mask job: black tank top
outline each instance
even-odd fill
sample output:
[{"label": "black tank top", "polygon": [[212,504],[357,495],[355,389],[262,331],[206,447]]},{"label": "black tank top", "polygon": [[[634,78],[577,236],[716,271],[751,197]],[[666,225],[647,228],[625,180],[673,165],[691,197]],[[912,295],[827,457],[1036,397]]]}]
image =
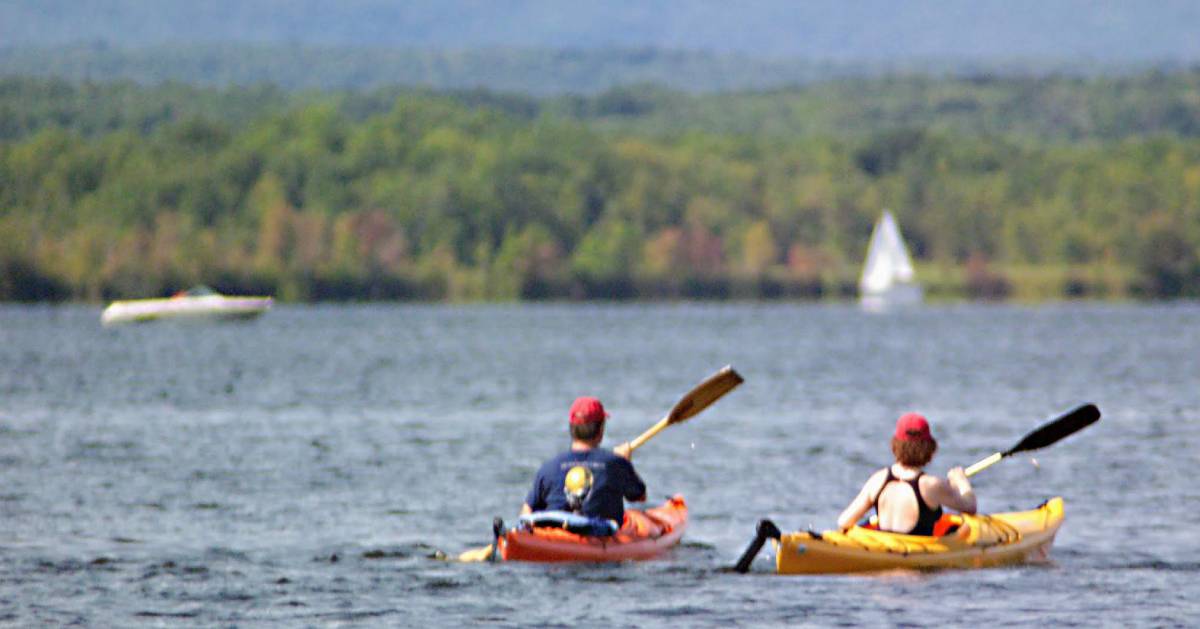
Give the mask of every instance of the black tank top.
[{"label": "black tank top", "polygon": [[[923,500],[919,487],[919,480],[924,472],[920,472],[915,478],[905,481],[913,490],[918,505],[918,519],[914,526],[907,534],[928,536],[933,534],[934,525],[943,514],[942,508],[932,509]],[[887,469],[887,478],[876,495],[872,504],[878,515],[878,501],[884,489],[892,482],[900,482],[899,478],[895,478],[890,465]]]}]

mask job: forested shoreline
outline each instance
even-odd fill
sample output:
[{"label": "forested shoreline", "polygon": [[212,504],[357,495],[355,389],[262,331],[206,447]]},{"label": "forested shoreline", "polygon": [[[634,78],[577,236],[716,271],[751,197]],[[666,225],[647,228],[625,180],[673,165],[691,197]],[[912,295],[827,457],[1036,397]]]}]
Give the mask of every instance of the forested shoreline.
[{"label": "forested shoreline", "polygon": [[287,92],[269,87],[214,89],[173,84],[77,83],[31,78],[0,79],[0,300],[99,300],[162,295],[201,282],[228,292],[271,294],[285,300],[398,299],[440,300],[730,298],[811,298],[851,296],[872,224],[884,207],[895,212],[931,293],[946,298],[1176,297],[1200,296],[1200,72],[1190,71],[1115,79],[902,77],[850,80],[768,92],[688,95],[645,86],[544,99],[476,91]]}]

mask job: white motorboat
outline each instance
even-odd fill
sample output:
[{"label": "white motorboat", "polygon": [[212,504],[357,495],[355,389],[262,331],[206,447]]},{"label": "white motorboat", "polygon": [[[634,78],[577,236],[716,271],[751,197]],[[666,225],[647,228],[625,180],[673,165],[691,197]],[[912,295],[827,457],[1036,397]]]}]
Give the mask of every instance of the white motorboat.
[{"label": "white motorboat", "polygon": [[119,324],[166,320],[205,320],[249,319],[259,316],[272,306],[273,298],[260,296],[242,297],[221,295],[204,286],[198,286],[169,298],[126,300],[114,301],[102,312],[101,323],[106,326]]}]

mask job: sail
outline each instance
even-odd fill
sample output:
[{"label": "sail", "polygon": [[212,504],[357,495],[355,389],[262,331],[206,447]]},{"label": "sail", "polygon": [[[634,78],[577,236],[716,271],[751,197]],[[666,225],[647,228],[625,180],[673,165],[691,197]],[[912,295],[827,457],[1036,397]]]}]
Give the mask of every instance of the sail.
[{"label": "sail", "polygon": [[885,210],[875,227],[869,244],[867,258],[860,281],[860,289],[863,294],[883,294],[898,284],[910,284],[914,282],[914,272],[911,260],[894,218],[890,211]]}]

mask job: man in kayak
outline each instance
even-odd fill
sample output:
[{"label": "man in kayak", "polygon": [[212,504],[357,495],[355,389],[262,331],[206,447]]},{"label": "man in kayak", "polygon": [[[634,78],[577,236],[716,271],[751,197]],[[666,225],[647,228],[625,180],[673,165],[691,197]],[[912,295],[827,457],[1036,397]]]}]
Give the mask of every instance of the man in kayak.
[{"label": "man in kayak", "polygon": [[976,497],[963,469],[956,467],[948,471],[946,480],[927,474],[922,469],[932,458],[937,448],[937,441],[932,437],[927,419],[916,413],[906,413],[899,418],[891,443],[892,450],[896,460],[894,464],[873,474],[856,497],[838,518],[838,526],[843,530],[849,529],[873,507],[877,510],[879,530],[918,535],[932,535],[934,527],[945,506],[972,515],[976,510]]},{"label": "man in kayak", "polygon": [[618,526],[624,521],[624,500],[639,502],[645,500],[646,488],[630,461],[631,453],[628,442],[610,451],[598,448],[604,436],[605,421],[608,415],[598,398],[580,397],[570,406],[569,425],[572,442],[569,450],[560,454],[543,464],[538,471],[521,511],[522,515],[548,510],[569,511],[613,521]]}]

